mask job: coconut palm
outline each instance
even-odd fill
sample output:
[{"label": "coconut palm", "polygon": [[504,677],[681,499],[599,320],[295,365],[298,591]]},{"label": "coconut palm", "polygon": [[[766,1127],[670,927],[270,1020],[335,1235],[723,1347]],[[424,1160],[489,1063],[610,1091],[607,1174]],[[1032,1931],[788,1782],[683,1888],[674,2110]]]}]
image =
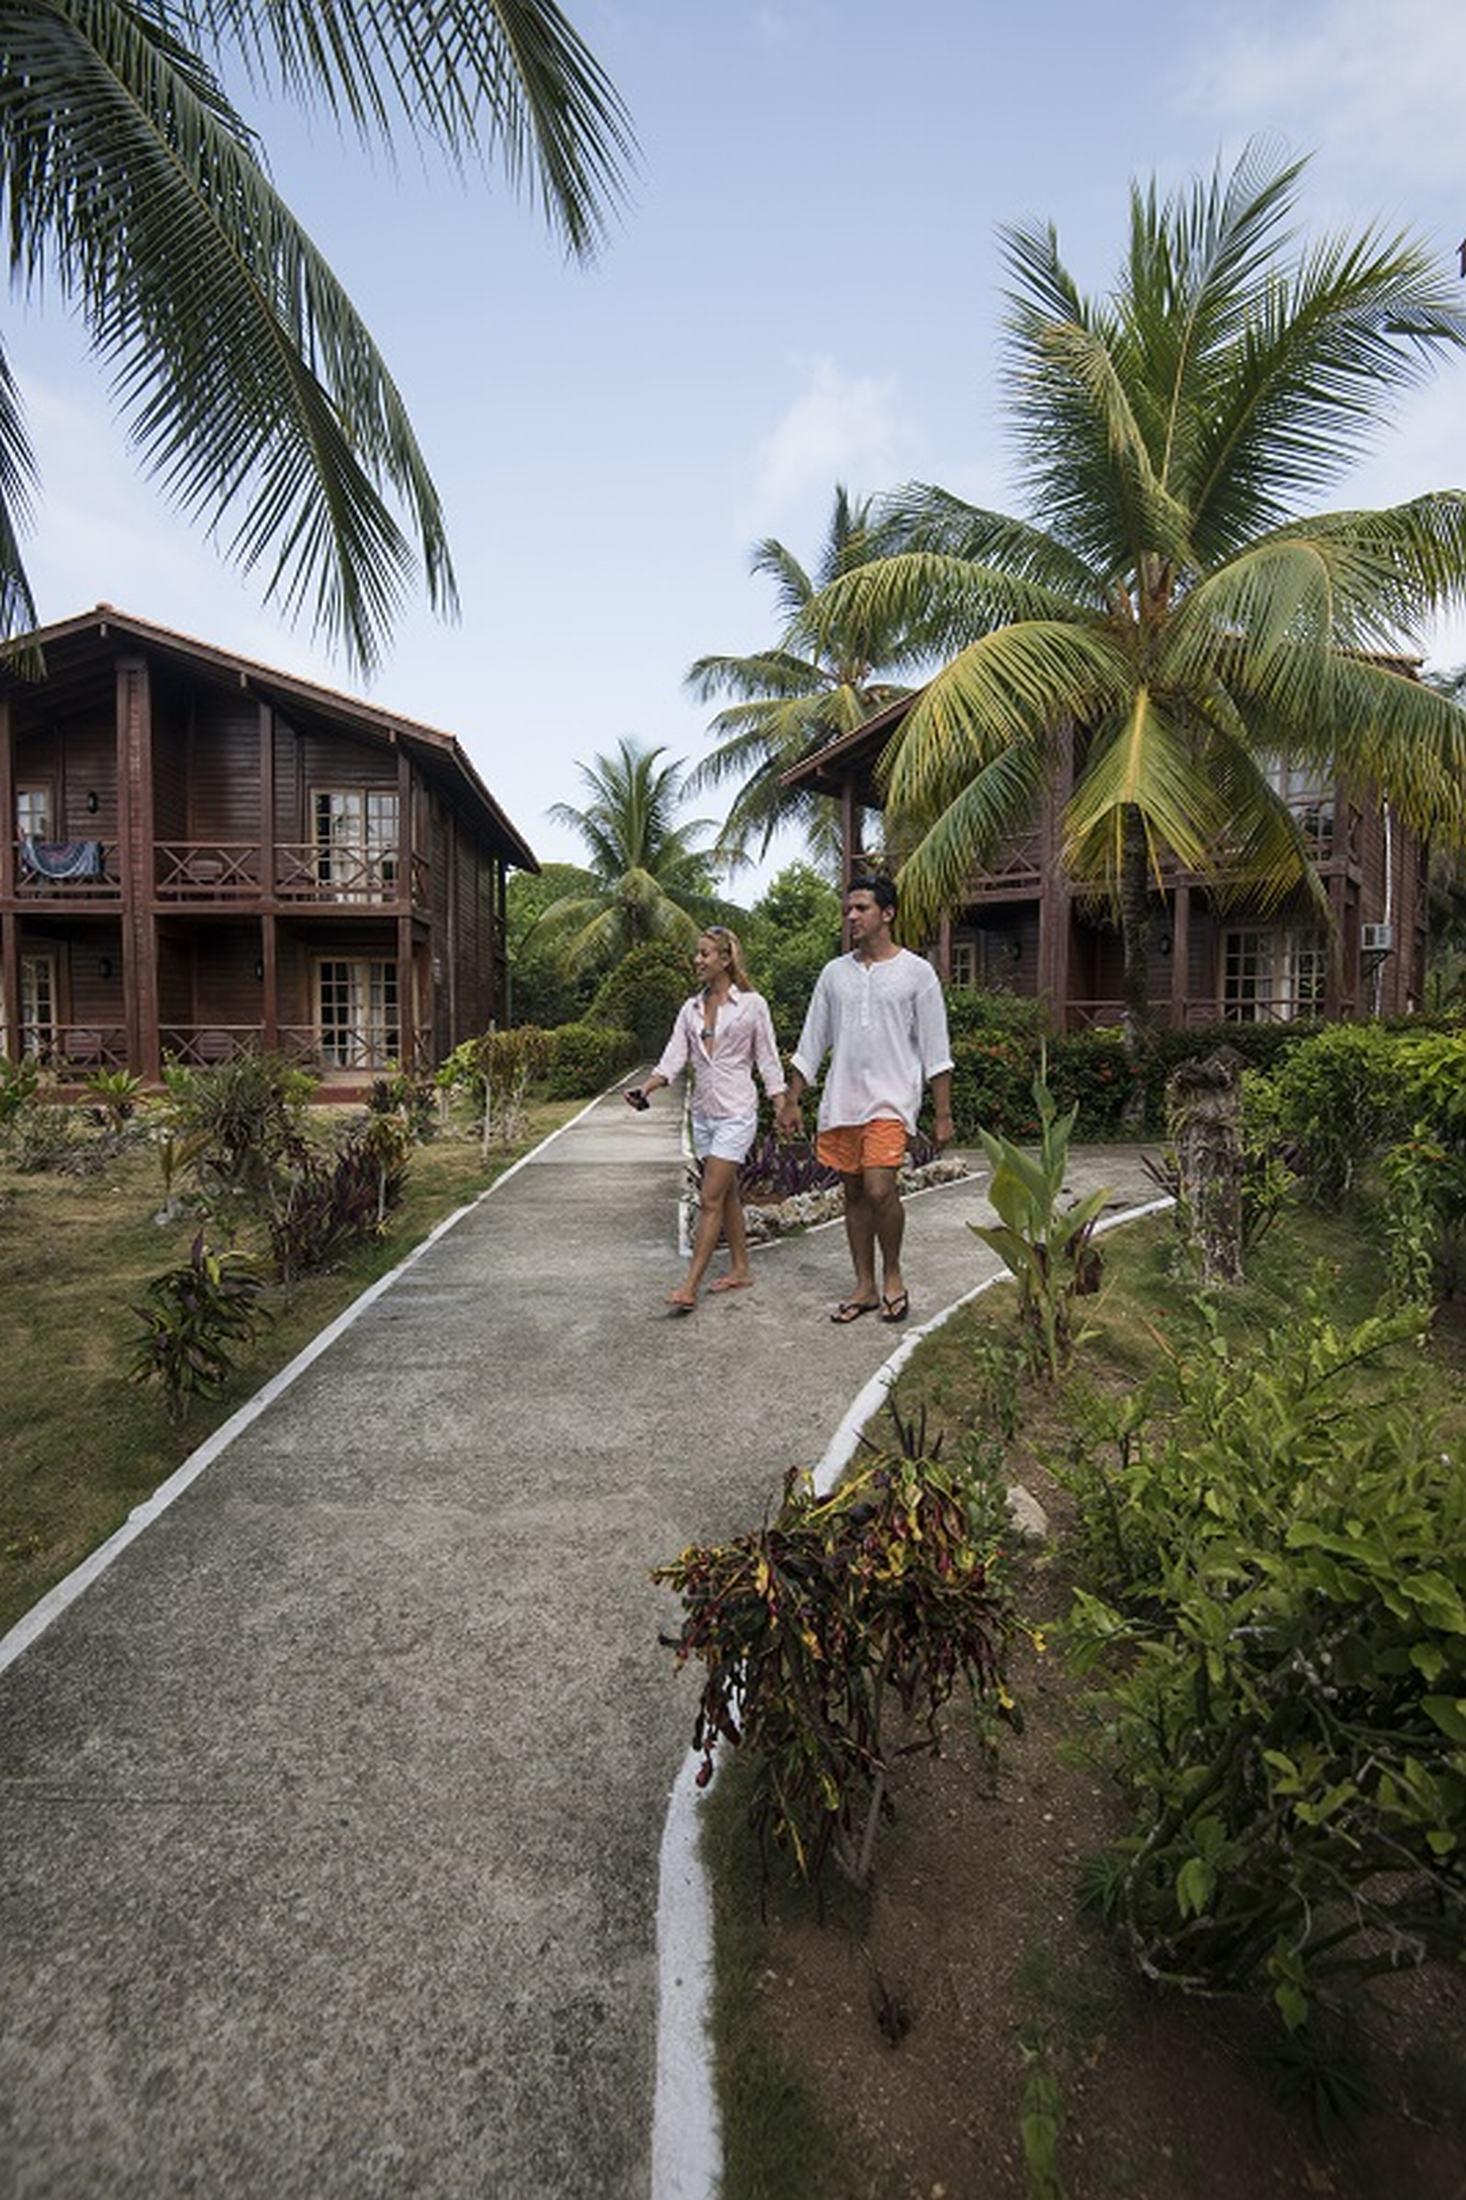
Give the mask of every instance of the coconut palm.
[{"label": "coconut palm", "polygon": [[[364,667],[371,665],[418,561],[432,602],[451,610],[455,591],[438,497],[397,390],[365,327],[319,251],[268,181],[261,145],[225,91],[218,69],[231,59],[256,82],[325,110],[370,142],[408,133],[458,163],[484,152],[532,191],[575,254],[592,250],[631,148],[627,120],[614,90],[551,0],[361,0],[323,9],[316,0],[37,0],[7,9],[0,69],[0,164],[13,282],[24,294],[54,285],[108,368],[130,438],[183,512],[201,519],[289,616],[307,612]],[[5,634],[36,621],[20,549],[36,474],[15,385],[0,358],[0,616]]]},{"label": "coconut palm", "polygon": [[686,682],[702,702],[723,694],[738,698],[714,718],[710,728],[721,744],[689,777],[691,792],[742,781],[716,845],[721,859],[732,866],[766,854],[773,835],[781,826],[800,826],[815,857],[832,859],[838,847],[838,824],[829,798],[781,786],[781,774],[834,736],[852,729],[907,690],[883,676],[907,663],[899,630],[856,609],[823,624],[813,650],[803,655],[791,640],[819,593],[878,554],[880,543],[871,523],[872,499],[853,499],[843,486],[837,486],[828,532],[812,576],[779,539],[765,538],[752,551],[751,571],[772,577],[787,630],[780,645],[748,656],[709,655],[695,661]]},{"label": "coconut palm", "polygon": [[592,798],[583,809],[557,803],[547,814],[578,833],[587,847],[594,887],[559,898],[544,911],[533,935],[538,942],[558,941],[572,970],[611,963],[635,947],[658,939],[691,950],[700,925],[719,915],[707,854],[696,847],[693,837],[711,829],[709,821],[677,821],[683,790],[683,771],[677,763],[660,764],[663,748],[646,749],[624,736],[611,757],[600,755],[579,770]]},{"label": "coconut palm", "polygon": [[960,904],[969,877],[1010,834],[1028,825],[1071,741],[1078,775],[1065,817],[1066,861],[1078,881],[1105,888],[1117,904],[1125,938],[1125,998],[1132,1017],[1145,1015],[1148,890],[1166,848],[1224,895],[1240,881],[1266,901],[1319,890],[1303,832],[1271,782],[1279,759],[1374,781],[1411,825],[1466,833],[1466,715],[1395,662],[1436,610],[1461,598],[1466,570],[1466,493],[1446,489],[1389,509],[1300,515],[1297,508],[1347,468],[1397,393],[1466,339],[1466,311],[1421,245],[1372,230],[1285,255],[1301,164],[1276,165],[1249,151],[1235,169],[1168,199],[1132,190],[1128,257],[1108,298],[1083,297],[1063,263],[1052,227],[1008,230],[1010,405],[1035,520],[979,510],[932,486],[907,489],[886,516],[902,551],[835,582],[813,610],[816,633],[857,617],[927,640],[946,662],[915,703],[884,762],[891,811],[912,837],[903,905],[918,924]]}]

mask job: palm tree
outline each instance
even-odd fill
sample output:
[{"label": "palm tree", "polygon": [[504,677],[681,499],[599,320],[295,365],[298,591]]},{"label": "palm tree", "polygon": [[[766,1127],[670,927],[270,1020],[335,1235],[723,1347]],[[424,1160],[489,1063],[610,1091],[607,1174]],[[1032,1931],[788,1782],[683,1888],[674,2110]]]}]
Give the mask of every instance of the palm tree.
[{"label": "palm tree", "polygon": [[[269,184],[260,143],[225,91],[217,69],[231,56],[253,79],[348,123],[368,142],[406,131],[458,163],[486,151],[516,183],[527,182],[574,254],[593,249],[632,143],[616,92],[551,0],[361,0],[324,10],[316,0],[42,0],[6,10],[0,73],[0,167],[14,284],[34,294],[49,283],[82,317],[92,348],[107,365],[130,437],[180,508],[219,532],[227,551],[291,617],[304,611],[365,670],[373,663],[418,560],[434,606],[451,611],[456,597],[438,497],[398,392],[366,328],[310,238]],[[15,384],[0,360],[0,634],[37,623],[20,549],[37,477]]]},{"label": "palm tree", "polygon": [[1282,264],[1301,164],[1270,165],[1249,150],[1235,170],[1168,200],[1132,189],[1129,252],[1109,298],[1084,298],[1062,262],[1052,227],[1006,231],[1012,412],[1036,521],[977,509],[934,487],[909,487],[885,514],[900,551],[836,582],[812,609],[814,632],[836,631],[853,615],[927,641],[945,663],[914,704],[884,762],[891,811],[910,836],[903,905],[919,926],[960,904],[971,873],[1032,816],[1067,745],[1075,744],[1076,782],[1065,816],[1065,861],[1078,881],[1108,891],[1124,927],[1126,1008],[1145,1017],[1148,897],[1165,848],[1225,895],[1241,879],[1267,902],[1319,890],[1302,831],[1270,780],[1280,758],[1376,783],[1410,825],[1466,835],[1466,713],[1391,662],[1466,582],[1466,493],[1447,489],[1389,509],[1299,516],[1296,507],[1345,471],[1400,388],[1422,378],[1437,353],[1466,344],[1466,313],[1421,245],[1375,232],[1325,240]]},{"label": "palm tree", "polygon": [[693,836],[709,829],[708,821],[676,822],[683,790],[683,771],[675,762],[658,766],[664,750],[644,748],[623,736],[613,757],[599,756],[579,770],[592,798],[583,809],[556,803],[548,815],[575,830],[585,842],[595,883],[590,890],[561,897],[543,912],[534,935],[561,943],[570,968],[614,963],[633,948],[658,939],[688,950],[695,944],[699,925],[719,915],[707,855],[696,848]]},{"label": "palm tree", "polygon": [[751,843],[763,857],[777,828],[793,824],[802,827],[816,858],[832,859],[838,847],[838,826],[829,798],[781,786],[781,774],[825,742],[853,728],[907,690],[881,676],[907,663],[899,629],[856,608],[823,624],[811,653],[801,654],[791,640],[819,593],[878,554],[881,543],[871,523],[872,499],[855,499],[837,485],[828,533],[813,575],[775,537],[762,540],[752,552],[751,571],[772,576],[787,629],[783,643],[749,656],[709,655],[695,661],[686,682],[703,702],[723,693],[738,698],[713,719],[710,730],[722,743],[689,777],[689,790],[698,792],[736,778],[742,782],[717,842],[718,855],[731,866],[752,860]]}]

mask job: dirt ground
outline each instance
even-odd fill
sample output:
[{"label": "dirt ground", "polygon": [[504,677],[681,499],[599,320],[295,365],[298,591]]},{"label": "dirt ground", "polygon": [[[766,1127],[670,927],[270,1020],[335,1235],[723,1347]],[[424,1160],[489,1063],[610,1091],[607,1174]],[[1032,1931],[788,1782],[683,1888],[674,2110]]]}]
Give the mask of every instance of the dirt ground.
[{"label": "dirt ground", "polygon": [[[1271,2195],[1336,2195],[1338,2200],[1460,2200],[1466,2189],[1466,1979],[1434,1972],[1391,1981],[1361,2004],[1347,2066],[1368,2086],[1371,2108],[1351,2129],[1322,2137],[1307,2104],[1277,2100],[1278,2067],[1262,2051],[1278,2034],[1230,2005],[1199,2003],[1146,1987],[1117,1960],[1096,1921],[1075,1907],[1078,1865],[1120,1827],[1113,1796],[1075,1747],[1076,1689],[1053,1656],[1026,1656],[1013,1672],[1027,1727],[990,1754],[969,1711],[952,1717],[943,1756],[908,1760],[896,1822],[883,1832],[869,1907],[836,1897],[821,1924],[806,1898],[771,1898],[761,1990],[777,2040],[811,2086],[824,2122],[845,2140],[851,2200],[1264,2200]],[[1056,2078],[1062,2107],[1055,2182],[1028,2175],[1020,2132],[1025,2088],[1035,2068]],[[1060,1560],[1031,1567],[1019,1603],[1035,1621],[1068,1608]],[[1035,1464],[1029,1477],[1062,1532],[1065,1497]]]}]

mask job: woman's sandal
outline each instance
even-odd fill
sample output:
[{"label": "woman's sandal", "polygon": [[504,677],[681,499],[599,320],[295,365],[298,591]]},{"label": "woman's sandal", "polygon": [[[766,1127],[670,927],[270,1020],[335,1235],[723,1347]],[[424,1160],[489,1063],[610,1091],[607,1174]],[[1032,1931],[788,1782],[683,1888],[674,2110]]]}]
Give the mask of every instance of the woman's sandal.
[{"label": "woman's sandal", "polygon": [[864,1315],[875,1311],[879,1302],[850,1300],[841,1303],[828,1319],[838,1325],[846,1325]]},{"label": "woman's sandal", "polygon": [[904,1291],[894,1298],[881,1298],[881,1319],[884,1324],[895,1324],[905,1321],[909,1312],[909,1294]]}]

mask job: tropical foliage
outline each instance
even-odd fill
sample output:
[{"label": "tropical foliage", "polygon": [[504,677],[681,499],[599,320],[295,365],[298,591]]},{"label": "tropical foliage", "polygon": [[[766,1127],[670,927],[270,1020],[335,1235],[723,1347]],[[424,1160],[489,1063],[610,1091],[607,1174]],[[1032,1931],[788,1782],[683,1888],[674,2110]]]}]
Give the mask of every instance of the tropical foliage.
[{"label": "tropical foliage", "polygon": [[833,583],[857,570],[879,552],[870,499],[853,499],[844,487],[837,487],[827,536],[812,575],[780,540],[767,537],[754,548],[750,570],[772,577],[786,626],[779,644],[750,655],[709,655],[696,660],[686,679],[700,701],[724,695],[734,698],[711,722],[720,744],[690,777],[693,791],[740,782],[717,845],[720,857],[734,864],[766,855],[773,833],[785,825],[803,829],[812,856],[832,866],[838,857],[838,824],[830,798],[781,785],[781,774],[838,734],[847,732],[906,691],[886,676],[906,663],[901,627],[860,600],[822,620],[816,641],[801,633],[815,599]]},{"label": "tropical foliage", "polygon": [[[319,250],[271,185],[261,143],[226,91],[222,71],[231,62],[267,89],[324,111],[370,143],[405,133],[458,164],[486,154],[517,184],[527,183],[575,254],[593,249],[632,145],[620,99],[553,0],[395,0],[322,8],[313,0],[147,0],[44,0],[7,10],[0,76],[0,163],[12,280],[23,295],[54,287],[111,373],[125,425],[147,464],[183,511],[215,530],[227,552],[291,617],[302,613],[369,668],[419,562],[432,602],[451,610],[455,591],[439,500],[398,391],[367,330]],[[0,632],[36,623],[20,548],[37,480],[18,392],[0,357]]]},{"label": "tropical foliage", "polygon": [[708,857],[695,843],[707,827],[704,821],[678,822],[684,774],[676,763],[659,764],[663,749],[646,749],[624,736],[611,757],[600,755],[579,771],[592,797],[583,809],[556,803],[548,814],[577,832],[587,846],[592,883],[587,890],[564,895],[543,912],[532,941],[561,943],[570,968],[610,965],[633,948],[651,940],[668,940],[692,950],[699,926],[718,914]]},{"label": "tropical foliage", "polygon": [[1290,252],[1288,228],[1301,170],[1248,152],[1235,169],[1163,200],[1153,187],[1132,191],[1128,255],[1108,297],[1084,297],[1061,258],[1052,226],[1007,231],[1009,399],[1034,520],[976,508],[934,486],[909,487],[884,515],[900,550],[836,579],[806,615],[812,634],[835,636],[850,620],[927,645],[945,661],[913,706],[885,761],[889,805],[913,847],[902,873],[905,912],[920,927],[957,903],[972,870],[1033,817],[1080,729],[1064,834],[1070,872],[1117,902],[1126,942],[1125,998],[1135,1016],[1145,1013],[1147,888],[1165,848],[1225,894],[1242,880],[1266,901],[1318,893],[1306,838],[1275,783],[1277,763],[1359,776],[1380,786],[1408,825],[1466,839],[1466,713],[1398,662],[1433,613],[1461,599],[1466,572],[1466,492],[1446,489],[1385,510],[1301,512],[1349,467],[1398,393],[1466,340],[1466,314],[1452,281],[1418,242],[1373,229]]}]

